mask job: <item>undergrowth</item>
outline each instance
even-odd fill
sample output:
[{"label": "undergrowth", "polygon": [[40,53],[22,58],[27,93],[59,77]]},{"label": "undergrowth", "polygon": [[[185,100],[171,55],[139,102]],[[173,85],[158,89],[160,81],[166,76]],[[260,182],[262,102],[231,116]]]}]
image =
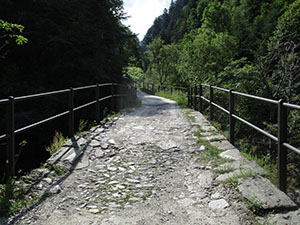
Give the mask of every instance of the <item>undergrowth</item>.
[{"label": "undergrowth", "polygon": [[17,180],[14,178],[15,179],[11,179],[5,184],[0,184],[0,216],[5,217],[7,217],[14,214],[24,208],[25,208],[33,202],[33,200],[26,197],[25,189],[24,188],[24,184],[25,182],[21,179]]},{"label": "undergrowth", "polygon": [[182,108],[187,108],[187,95],[183,92],[172,92],[174,93],[166,92],[161,92],[163,91],[156,93],[156,95],[162,97],[171,99],[175,101],[176,101],[177,104]]},{"label": "undergrowth", "polygon": [[68,139],[68,138],[63,137],[63,134],[61,132],[55,131],[55,133],[52,141],[49,146],[46,146],[45,148],[47,152],[49,152],[50,155],[52,155],[59,150],[62,146]]}]

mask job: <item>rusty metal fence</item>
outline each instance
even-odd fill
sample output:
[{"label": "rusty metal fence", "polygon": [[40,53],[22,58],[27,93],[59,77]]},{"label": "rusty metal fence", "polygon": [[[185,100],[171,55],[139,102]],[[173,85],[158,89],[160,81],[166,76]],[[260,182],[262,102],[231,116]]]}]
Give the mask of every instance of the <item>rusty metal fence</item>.
[{"label": "rusty metal fence", "polygon": [[[11,96],[6,99],[0,99],[0,105],[5,105],[6,109],[6,133],[0,136],[0,141],[6,141],[6,162],[7,166],[6,173],[7,178],[11,177],[15,175],[15,136],[31,129],[64,116],[68,116],[68,131],[69,137],[74,137],[74,116],[75,112],[90,106],[95,105],[96,122],[99,123],[102,118],[103,120],[103,101],[110,100],[110,107],[112,111],[123,108],[134,104],[136,97],[136,88],[131,86],[113,83],[106,83],[102,84],[99,84],[81,87],[67,89],[50,92],[31,95],[18,97]],[[68,110],[62,112],[40,121],[18,129],[15,129],[16,118],[15,115],[15,104],[29,100],[44,97],[56,95],[62,95],[67,93],[68,103]],[[86,90],[89,89],[95,89],[95,98],[93,101],[74,107],[74,93],[81,90]],[[105,95],[102,91],[104,87],[110,87],[110,93]]]}]

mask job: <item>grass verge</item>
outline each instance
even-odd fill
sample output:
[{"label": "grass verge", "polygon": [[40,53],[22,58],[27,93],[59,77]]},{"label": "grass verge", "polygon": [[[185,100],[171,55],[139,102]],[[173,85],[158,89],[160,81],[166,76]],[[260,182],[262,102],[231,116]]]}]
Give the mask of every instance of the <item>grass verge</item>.
[{"label": "grass verge", "polygon": [[187,108],[187,97],[185,93],[181,92],[175,92],[171,93],[167,92],[160,92],[156,93],[156,95],[162,97],[171,99],[175,101],[176,101],[177,104],[182,108]]}]

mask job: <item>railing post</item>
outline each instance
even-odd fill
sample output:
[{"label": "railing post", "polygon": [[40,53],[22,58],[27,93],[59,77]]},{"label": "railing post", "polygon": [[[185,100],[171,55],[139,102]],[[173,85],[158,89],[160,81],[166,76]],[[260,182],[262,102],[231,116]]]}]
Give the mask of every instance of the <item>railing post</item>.
[{"label": "railing post", "polygon": [[194,88],[194,110],[197,110],[197,96],[196,95],[198,94],[197,87],[196,85]]},{"label": "railing post", "polygon": [[213,107],[212,103],[214,100],[213,89],[211,85],[209,86],[210,94],[210,99],[208,100],[210,100],[209,104],[210,110],[210,119],[212,122],[213,118]]},{"label": "railing post", "polygon": [[7,134],[7,166],[7,181],[14,176],[15,176],[15,101],[13,96],[9,97],[9,102],[7,106],[7,126],[6,124]]},{"label": "railing post", "polygon": [[[112,112],[115,111],[115,107],[114,94],[114,83],[112,83],[111,88],[111,97],[112,95],[111,100],[111,110]],[[144,82],[143,85],[144,87]]]},{"label": "railing post", "polygon": [[191,94],[190,87],[188,87],[187,97],[188,103],[188,107],[190,107],[190,98]]},{"label": "railing post", "polygon": [[287,169],[287,154],[286,149],[283,145],[287,140],[287,108],[283,106],[284,100],[280,99],[278,103],[278,186],[281,191],[286,192]]},{"label": "railing post", "polygon": [[101,105],[99,98],[100,100],[100,88],[99,84],[97,84],[96,89],[96,102],[97,100],[96,107],[96,123],[99,124],[101,119],[100,118],[100,107],[101,109],[100,103]]},{"label": "railing post", "polygon": [[74,135],[74,91],[72,87],[71,87],[69,91],[69,138],[73,137]]},{"label": "railing post", "polygon": [[233,95],[232,90],[230,90],[229,93],[229,140],[232,145],[234,145],[234,132],[235,122],[233,117],[232,114],[234,114],[234,93]]},{"label": "railing post", "polygon": [[152,84],[152,93],[155,94],[154,88],[154,84]]},{"label": "railing post", "polygon": [[190,108],[193,108],[193,88],[191,85],[190,90]]},{"label": "railing post", "polygon": [[203,102],[202,97],[203,93],[202,84],[200,84],[199,89],[199,96],[200,94],[199,101],[199,110],[202,114],[203,112]]}]

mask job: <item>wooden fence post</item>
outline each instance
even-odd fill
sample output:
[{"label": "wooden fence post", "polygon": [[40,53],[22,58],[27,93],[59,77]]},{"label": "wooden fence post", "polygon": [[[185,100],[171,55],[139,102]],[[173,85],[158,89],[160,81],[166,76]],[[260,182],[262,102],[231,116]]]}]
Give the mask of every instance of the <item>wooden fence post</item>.
[{"label": "wooden fence post", "polygon": [[278,186],[281,191],[286,192],[287,169],[287,154],[286,149],[283,145],[287,140],[287,109],[284,105],[283,107],[284,100],[281,99],[278,103]]},{"label": "wooden fence post", "polygon": [[7,181],[11,178],[15,176],[15,102],[14,97],[10,96],[9,98],[9,102],[7,106],[7,122],[6,126],[7,142],[7,157],[6,155],[7,161],[7,173],[6,175]]}]

